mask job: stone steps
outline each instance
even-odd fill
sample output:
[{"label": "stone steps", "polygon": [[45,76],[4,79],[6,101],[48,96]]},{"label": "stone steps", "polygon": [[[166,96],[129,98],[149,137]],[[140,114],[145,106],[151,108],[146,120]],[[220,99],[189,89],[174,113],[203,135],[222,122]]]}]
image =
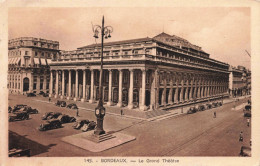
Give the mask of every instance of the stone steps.
[{"label": "stone steps", "polygon": [[106,134],[98,135],[99,136],[92,134],[94,135],[90,135],[88,138],[89,140],[94,142],[98,143],[111,139],[117,137],[111,134],[105,133]]}]

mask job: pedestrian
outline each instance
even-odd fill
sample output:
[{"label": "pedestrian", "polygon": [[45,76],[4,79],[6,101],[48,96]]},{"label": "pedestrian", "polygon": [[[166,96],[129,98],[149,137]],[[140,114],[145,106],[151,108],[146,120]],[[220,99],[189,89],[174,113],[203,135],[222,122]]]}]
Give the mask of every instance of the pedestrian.
[{"label": "pedestrian", "polygon": [[48,100],[49,100],[50,103],[51,100],[50,96]]},{"label": "pedestrian", "polygon": [[247,118],[247,125],[249,128],[250,124],[250,120],[251,119]]},{"label": "pedestrian", "polygon": [[243,132],[241,130],[239,138],[239,142],[243,142]]},{"label": "pedestrian", "polygon": [[121,117],[123,114],[123,110],[121,108],[121,112],[120,110],[121,113]]},{"label": "pedestrian", "polygon": [[249,144],[250,142],[250,146],[252,146],[252,143],[251,138]]},{"label": "pedestrian", "polygon": [[216,118],[216,111],[214,111],[214,118]]},{"label": "pedestrian", "polygon": [[79,114],[78,108],[77,107],[76,115],[78,118]]}]

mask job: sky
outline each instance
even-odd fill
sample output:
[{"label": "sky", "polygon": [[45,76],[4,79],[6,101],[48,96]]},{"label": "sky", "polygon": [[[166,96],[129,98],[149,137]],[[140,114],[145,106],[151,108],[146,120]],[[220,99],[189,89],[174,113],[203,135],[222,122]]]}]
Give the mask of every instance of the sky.
[{"label": "sky", "polygon": [[147,37],[153,37],[162,32],[181,37],[186,39],[193,44],[200,46],[205,52],[209,53],[211,58],[228,63],[233,66],[241,65],[247,68],[251,68],[250,58],[245,51],[246,49],[250,54],[250,8],[244,7],[209,7],[199,8],[191,7],[183,8],[171,7],[167,8],[163,7],[149,7],[135,8],[131,7],[127,8],[118,7],[94,8],[44,8],[29,7],[25,8],[9,8],[8,17],[8,31],[9,39],[20,37],[37,37],[52,40],[59,41],[61,50],[74,50],[79,47],[101,41],[93,39],[92,24],[101,25],[102,16],[105,15],[105,26],[111,25],[113,28],[112,38],[106,40],[103,42],[116,41]]}]

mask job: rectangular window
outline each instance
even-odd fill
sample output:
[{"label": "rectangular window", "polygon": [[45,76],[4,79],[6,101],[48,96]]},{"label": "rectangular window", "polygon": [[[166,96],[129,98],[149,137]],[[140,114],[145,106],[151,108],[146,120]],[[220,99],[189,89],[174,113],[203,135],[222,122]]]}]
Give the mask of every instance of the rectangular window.
[{"label": "rectangular window", "polygon": [[128,73],[125,73],[124,71],[123,76],[123,83],[126,83],[124,84],[128,83]]},{"label": "rectangular window", "polygon": [[35,90],[37,85],[37,76],[33,76],[33,90]]},{"label": "rectangular window", "polygon": [[50,77],[49,75],[46,80],[46,89],[49,89]]},{"label": "rectangular window", "polygon": [[42,76],[40,76],[40,89],[42,90],[43,89],[43,85],[44,77]]},{"label": "rectangular window", "polygon": [[149,80],[150,76],[150,73],[147,73],[146,76],[146,84],[149,84],[150,82],[150,78]]},{"label": "rectangular window", "polygon": [[38,55],[37,51],[36,53],[35,51],[35,57],[39,56]]},{"label": "rectangular window", "polygon": [[126,55],[128,55],[128,52],[126,51],[123,53]]},{"label": "rectangular window", "polygon": [[25,55],[28,55],[30,53],[27,51],[25,51]]}]

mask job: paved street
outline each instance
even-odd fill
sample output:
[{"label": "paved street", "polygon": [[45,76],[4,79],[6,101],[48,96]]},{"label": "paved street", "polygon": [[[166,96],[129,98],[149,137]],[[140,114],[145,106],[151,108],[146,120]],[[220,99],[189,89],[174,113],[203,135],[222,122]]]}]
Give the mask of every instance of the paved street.
[{"label": "paved street", "polygon": [[[246,126],[246,119],[244,118],[242,109],[238,110],[232,110],[234,103],[226,104],[221,107],[192,114],[172,117],[158,121],[149,121],[110,114],[105,115],[104,128],[107,131],[113,131],[135,136],[136,140],[114,148],[98,153],[93,153],[71,145],[61,141],[62,137],[80,133],[82,132],[72,128],[72,123],[63,125],[63,128],[41,132],[36,129],[42,123],[41,116],[48,111],[57,111],[74,116],[76,115],[76,111],[65,108],[60,108],[51,103],[46,102],[47,98],[39,97],[28,98],[20,95],[9,95],[9,105],[13,106],[16,104],[25,104],[38,109],[40,113],[32,116],[29,120],[12,122],[9,123],[9,130],[17,134],[21,137],[19,142],[31,149],[33,156],[238,156],[242,145],[249,146],[249,142],[251,135],[251,128]],[[94,113],[90,110],[94,108],[94,104],[85,110],[79,109],[80,118],[86,118],[90,120],[96,120]],[[240,130],[244,132],[244,143],[238,142]],[[247,101],[247,99],[242,99],[236,103],[237,107]],[[215,109],[218,117],[213,119],[213,113]]]}]

